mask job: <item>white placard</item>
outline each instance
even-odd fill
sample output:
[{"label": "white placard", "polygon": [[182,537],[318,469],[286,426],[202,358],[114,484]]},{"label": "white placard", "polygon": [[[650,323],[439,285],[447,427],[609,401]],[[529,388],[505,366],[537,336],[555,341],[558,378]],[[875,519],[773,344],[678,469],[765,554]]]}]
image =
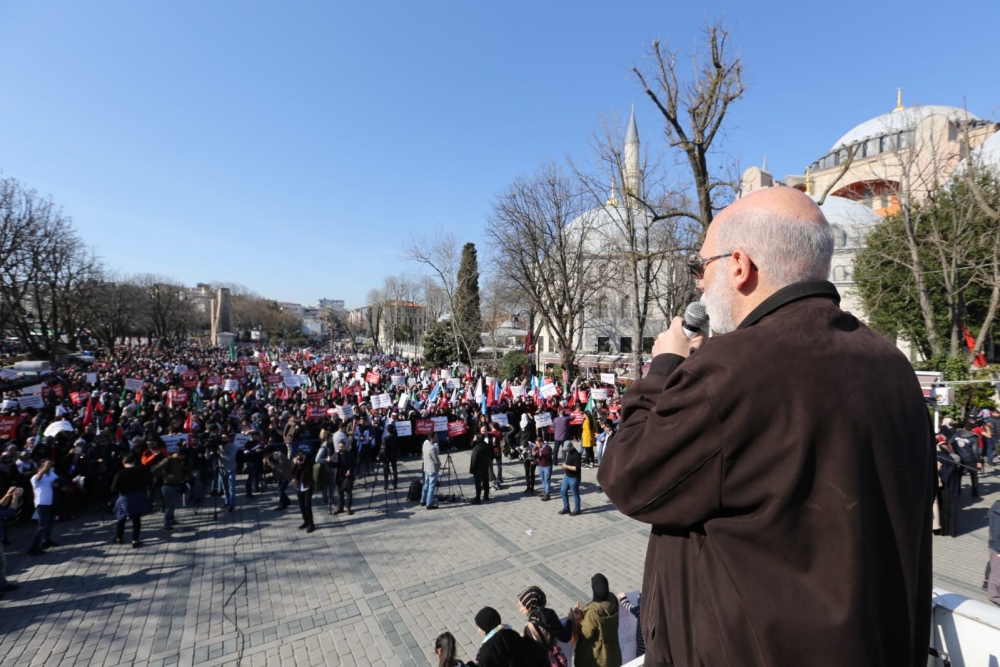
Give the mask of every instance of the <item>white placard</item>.
[{"label": "white placard", "polygon": [[174,435],[165,435],[161,437],[166,447],[168,453],[173,453],[179,451],[182,445],[187,444],[188,438],[187,434],[176,434]]},{"label": "white placard", "polygon": [[364,364],[361,364],[357,366],[357,375],[360,377],[364,374],[368,367]]},{"label": "white placard", "polygon": [[400,395],[399,400],[397,404],[397,408],[402,411],[406,409],[409,398],[405,393]]},{"label": "white placard", "polygon": [[0,409],[10,409],[18,407],[19,404],[17,400],[8,399],[4,399],[0,405]]},{"label": "white placard", "polygon": [[98,382],[98,373],[94,372],[86,373],[86,382],[92,385],[96,385]]},{"label": "white placard", "polygon": [[462,382],[461,378],[448,378],[446,385],[449,389],[457,389],[461,388]]},{"label": "white placard", "polygon": [[595,401],[603,401],[608,399],[608,389],[599,389],[595,388],[591,389],[590,396]]},{"label": "white placard", "polygon": [[617,376],[613,373],[601,373],[600,376],[601,382],[605,384],[615,384]]},{"label": "white placard", "polygon": [[525,393],[525,387],[520,385],[511,385],[509,388],[514,399],[522,398]]},{"label": "white placard", "polygon": [[248,374],[258,373],[259,371],[259,367],[255,365],[247,365],[245,368]]},{"label": "white placard", "polygon": [[295,375],[295,373],[291,370],[287,368],[280,370],[280,375],[282,375],[282,377],[289,377]]},{"label": "white placard", "polygon": [[412,387],[416,385],[417,383],[417,379],[415,378],[408,378],[406,383],[408,387]]},{"label": "white placard", "polygon": [[174,372],[178,374],[182,374],[188,370],[187,366],[183,364],[179,364],[174,368]]},{"label": "white placard", "polygon": [[225,379],[223,385],[223,391],[228,392],[234,391],[238,391],[239,387],[239,381],[236,379]]},{"label": "white placard", "polygon": [[340,372],[344,371],[344,367],[343,365],[338,363],[338,364],[335,365],[335,370],[339,372]]},{"label": "white placard", "polygon": [[18,402],[21,408],[40,408],[44,407],[44,400],[40,394],[33,394],[35,395],[24,396],[18,399]]},{"label": "white placard", "polygon": [[492,422],[493,422],[499,426],[504,427],[509,426],[508,415],[505,413],[492,414],[491,418]]},{"label": "white placard", "polygon": [[283,383],[285,387],[294,388],[301,386],[302,382],[302,377],[297,375],[293,374],[283,378]]},{"label": "white placard", "polygon": [[9,380],[16,379],[19,377],[18,373],[12,369],[6,368],[0,370],[0,379],[5,379]]},{"label": "white placard", "polygon": [[541,387],[540,391],[541,395],[545,398],[550,398],[556,396],[558,392],[558,390],[555,384],[546,384]]},{"label": "white placard", "polygon": [[535,415],[534,420],[537,427],[542,427],[551,426],[553,423],[553,421],[550,413],[546,411]]},{"label": "white placard", "polygon": [[396,421],[394,422],[398,437],[412,436],[412,425],[410,421]]},{"label": "white placard", "polygon": [[143,386],[143,380],[131,378],[127,378],[125,381],[125,389],[129,391],[141,391]]},{"label": "white placard", "polygon": [[35,385],[28,387],[22,388],[22,393],[26,395],[40,394],[42,390],[42,386],[40,383],[39,385]]},{"label": "white placard", "polygon": [[449,379],[452,377],[451,372],[449,369],[441,369],[439,374],[439,378],[442,379]]},{"label": "white placard", "polygon": [[354,417],[353,407],[349,405],[345,405],[343,406],[338,406],[336,409],[337,414],[344,420],[350,419]]},{"label": "white placard", "polygon": [[239,449],[243,449],[250,440],[250,436],[243,434],[236,434],[233,438],[233,442]]},{"label": "white placard", "polygon": [[434,432],[443,432],[448,430],[448,421],[447,417],[433,417],[432,419]]},{"label": "white placard", "polygon": [[376,409],[390,408],[393,403],[391,396],[386,393],[373,395],[371,399],[372,407]]},{"label": "white placard", "polygon": [[391,376],[391,386],[405,386],[407,378],[403,375],[395,375]]}]

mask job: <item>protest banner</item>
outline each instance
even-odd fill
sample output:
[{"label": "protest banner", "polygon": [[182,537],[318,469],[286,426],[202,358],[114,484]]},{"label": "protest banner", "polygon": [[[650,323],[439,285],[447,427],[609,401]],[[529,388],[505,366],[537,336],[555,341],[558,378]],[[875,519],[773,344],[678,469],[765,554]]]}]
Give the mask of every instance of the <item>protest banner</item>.
[{"label": "protest banner", "polygon": [[168,394],[168,398],[170,406],[183,405],[187,403],[189,398],[189,393],[183,389],[177,389],[173,390],[170,390]]},{"label": "protest banner", "polygon": [[267,384],[272,385],[280,385],[283,379],[280,374],[272,374],[267,376],[266,380]]},{"label": "protest banner", "polygon": [[125,389],[129,391],[141,391],[143,386],[143,379],[125,378]]},{"label": "protest banner", "polygon": [[19,419],[17,416],[0,416],[0,437],[5,437],[11,439],[16,438]]},{"label": "protest banner", "polygon": [[447,417],[432,417],[431,420],[433,423],[433,427],[435,432],[442,432],[447,431],[448,427],[448,421]]},{"label": "protest banner", "polygon": [[452,389],[460,389],[462,385],[462,380],[459,378],[449,378],[446,384],[447,388]]},{"label": "protest banner", "polygon": [[189,370],[185,372],[182,376],[182,386],[188,389],[192,389],[196,388],[199,382],[197,372]]},{"label": "protest banner", "polygon": [[233,440],[233,444],[237,446],[238,449],[244,449],[246,445],[250,442],[250,436],[243,434],[235,434]]},{"label": "protest banner", "polygon": [[395,421],[394,424],[397,432],[397,436],[401,437],[412,436],[412,426],[410,421]]},{"label": "protest banner", "polygon": [[183,364],[179,364],[174,367],[174,372],[177,374],[182,374],[188,370],[187,366]]},{"label": "protest banner", "polygon": [[242,379],[246,378],[247,374],[246,370],[242,368],[238,368],[233,371],[233,376],[237,378]]},{"label": "protest banner", "polygon": [[585,390],[578,390],[577,395],[577,400],[581,403],[587,403],[588,399],[588,392]]},{"label": "protest banner", "polygon": [[492,414],[491,418],[492,422],[496,424],[501,427],[505,427],[509,426],[508,415],[503,413]]},{"label": "protest banner", "polygon": [[40,408],[44,407],[44,400],[40,394],[31,394],[33,395],[23,396],[18,399],[18,402],[21,408]]},{"label": "protest banner", "polygon": [[223,391],[228,392],[233,392],[239,390],[239,380],[230,378],[223,381]]},{"label": "protest banner", "polygon": [[441,369],[439,373],[439,378],[442,379],[450,379],[452,376],[451,371],[448,369]]},{"label": "protest banner", "polygon": [[314,404],[319,404],[323,398],[323,391],[318,389],[316,390],[308,390],[306,393],[307,402]]},{"label": "protest banner", "polygon": [[406,382],[406,376],[402,375],[395,375],[391,376],[391,386],[405,386]]},{"label": "protest banner", "polygon": [[603,388],[599,389],[595,388],[591,389],[590,396],[595,401],[603,401],[607,400],[608,396],[608,390]]},{"label": "protest banner", "polygon": [[553,425],[553,421],[550,413],[546,411],[535,415],[534,420],[537,427],[545,427]]},{"label": "protest banner", "polygon": [[616,383],[617,376],[613,373],[600,373],[600,378],[602,383],[612,385]]},{"label": "protest banner", "polygon": [[94,372],[86,373],[86,382],[92,385],[96,385],[98,382],[98,373]]},{"label": "protest banner", "polygon": [[0,370],[0,379],[11,380],[16,380],[19,376],[17,372],[12,369],[6,368]]},{"label": "protest banner", "polygon": [[41,394],[43,386],[40,384],[34,385],[27,387],[22,388],[22,394],[29,395],[37,394]]},{"label": "protest banner", "polygon": [[247,365],[246,368],[247,373],[252,374],[258,373],[259,371],[259,367],[255,365]]},{"label": "protest banner", "polygon": [[402,411],[406,408],[409,398],[406,393],[402,393],[399,398],[397,405],[398,410]]},{"label": "protest banner", "polygon": [[467,424],[462,420],[456,420],[448,423],[447,429],[450,437],[458,437],[468,432]]},{"label": "protest banner", "polygon": [[6,410],[9,409],[13,409],[18,407],[18,401],[13,399],[4,399],[0,404],[0,409]]},{"label": "protest banner", "polygon": [[429,435],[434,433],[434,424],[432,419],[421,419],[415,421],[414,429],[417,435]]},{"label": "protest banner", "polygon": [[575,410],[571,412],[571,418],[570,425],[582,425],[584,420],[584,414],[583,410]]},{"label": "protest banner", "polygon": [[378,372],[372,371],[365,374],[365,381],[372,385],[376,385],[380,383],[381,379],[381,376]]},{"label": "protest banner", "polygon": [[412,378],[408,378],[406,383],[407,387],[412,387],[416,385],[417,384],[417,380],[418,379],[410,377]]},{"label": "protest banner", "polygon": [[72,402],[74,406],[80,406],[86,403],[90,395],[86,392],[80,391],[78,392],[71,392],[70,397]]},{"label": "protest banner", "polygon": [[509,387],[512,397],[515,399],[522,398],[525,393],[525,387],[520,385],[512,385]]},{"label": "protest banner", "polygon": [[283,382],[284,386],[291,388],[296,388],[302,385],[302,377],[297,375],[291,375],[283,377]]},{"label": "protest banner", "polygon": [[387,393],[373,395],[371,400],[372,408],[377,409],[390,408],[393,404],[391,396]]},{"label": "protest banner", "polygon": [[555,384],[546,384],[541,387],[540,391],[541,395],[545,398],[552,398],[558,394],[558,390]]},{"label": "protest banner", "polygon": [[206,382],[208,386],[217,386],[221,384],[222,380],[221,376],[215,375],[211,375],[207,377]]},{"label": "protest banner", "polygon": [[339,406],[335,409],[337,413],[342,420],[352,419],[354,415],[353,407],[349,405],[345,405],[343,406]]},{"label": "protest banner", "polygon": [[188,443],[188,434],[175,434],[173,435],[163,435],[161,438],[165,446],[168,453],[173,453],[179,451],[182,446]]},{"label": "protest banner", "polygon": [[63,398],[64,392],[62,385],[57,384],[53,385],[49,385],[46,391],[52,391],[58,398]]},{"label": "protest banner", "polygon": [[326,416],[326,408],[316,405],[308,405],[306,411],[306,416],[307,420],[323,420]]}]

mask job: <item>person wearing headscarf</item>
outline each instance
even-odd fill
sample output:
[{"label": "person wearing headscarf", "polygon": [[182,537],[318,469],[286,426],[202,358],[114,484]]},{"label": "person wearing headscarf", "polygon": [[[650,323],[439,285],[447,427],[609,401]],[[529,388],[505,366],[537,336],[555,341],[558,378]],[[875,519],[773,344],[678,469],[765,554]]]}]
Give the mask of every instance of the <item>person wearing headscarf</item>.
[{"label": "person wearing headscarf", "polygon": [[549,663],[545,651],[533,641],[524,638],[502,622],[499,613],[491,607],[484,607],[475,615],[475,623],[479,632],[483,637],[477,656],[476,667],[548,667]]},{"label": "person wearing headscarf", "polygon": [[574,666],[579,667],[621,667],[622,659],[618,636],[619,618],[619,603],[611,594],[608,579],[602,574],[598,573],[593,576],[591,582],[593,597],[592,601],[584,607],[574,607],[573,615],[579,625],[578,640],[574,656]]},{"label": "person wearing headscarf", "polygon": [[558,646],[559,635],[563,627],[557,614],[551,609],[546,606],[547,600],[544,592],[538,586],[530,586],[522,591],[518,596],[519,610],[528,618],[523,633],[524,637],[538,643],[550,656],[550,663],[552,655],[561,656],[565,659],[561,650]]}]

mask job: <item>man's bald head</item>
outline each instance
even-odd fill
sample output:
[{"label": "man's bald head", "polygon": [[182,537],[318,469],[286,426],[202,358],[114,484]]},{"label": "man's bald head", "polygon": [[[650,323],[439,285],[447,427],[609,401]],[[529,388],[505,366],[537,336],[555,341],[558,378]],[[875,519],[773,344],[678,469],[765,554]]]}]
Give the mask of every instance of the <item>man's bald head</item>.
[{"label": "man's bald head", "polygon": [[712,254],[722,254],[742,249],[759,269],[759,279],[771,292],[800,281],[827,279],[833,250],[833,238],[832,231],[822,212],[812,199],[795,189],[786,187],[773,187],[756,191],[736,201],[721,212],[711,225],[705,243],[713,247]]}]

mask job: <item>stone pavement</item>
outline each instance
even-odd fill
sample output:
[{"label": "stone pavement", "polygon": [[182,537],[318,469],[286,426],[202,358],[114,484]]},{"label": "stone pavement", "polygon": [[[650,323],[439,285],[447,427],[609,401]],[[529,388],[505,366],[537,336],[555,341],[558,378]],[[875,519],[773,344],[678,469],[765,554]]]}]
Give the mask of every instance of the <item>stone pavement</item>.
[{"label": "stone pavement", "polygon": [[[54,537],[63,545],[37,560],[22,557],[33,532],[29,526],[16,526],[8,552],[9,572],[23,587],[0,601],[0,663],[14,665],[206,665],[432,665],[434,639],[445,629],[457,636],[461,658],[473,658],[479,641],[471,617],[485,604],[493,605],[517,629],[522,624],[514,595],[529,584],[541,585],[555,610],[563,614],[576,602],[589,600],[589,577],[601,570],[616,591],[640,587],[647,528],[616,513],[596,487],[596,470],[584,470],[582,517],[559,516],[560,500],[545,503],[523,496],[523,468],[518,464],[504,466],[506,488],[482,506],[443,503],[441,511],[428,511],[404,500],[405,488],[420,474],[419,458],[401,462],[399,506],[389,493],[390,517],[386,519],[381,488],[368,511],[370,489],[356,489],[354,516],[329,517],[326,508],[316,505],[317,531],[310,535],[296,529],[301,520],[294,507],[285,513],[274,511],[274,497],[240,498],[240,509],[213,522],[211,509],[180,511],[181,528],[169,535],[159,529],[159,516],[147,517],[141,549],[112,545],[113,523],[96,515],[57,525]],[[978,599],[985,557],[984,510],[1000,493],[996,477],[984,481],[987,498],[963,510],[963,536],[936,539],[937,584]],[[452,455],[466,496],[472,496],[467,452]]]}]

